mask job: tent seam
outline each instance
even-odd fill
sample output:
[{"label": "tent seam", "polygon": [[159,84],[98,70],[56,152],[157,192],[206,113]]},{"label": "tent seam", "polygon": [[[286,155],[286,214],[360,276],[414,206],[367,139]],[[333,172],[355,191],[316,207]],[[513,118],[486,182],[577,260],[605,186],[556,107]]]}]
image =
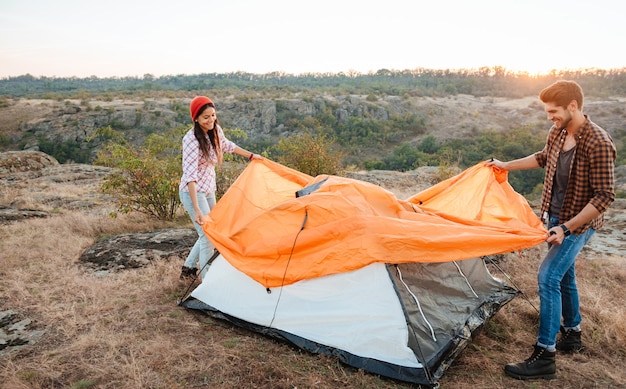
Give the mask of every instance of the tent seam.
[{"label": "tent seam", "polygon": [[462,271],[460,267],[457,262],[458,261],[453,261],[454,265],[456,266],[459,273],[464,279],[466,283],[476,298],[480,298],[479,297],[471,285],[469,281]]},{"label": "tent seam", "polygon": [[416,303],[422,317],[427,326],[429,327],[432,338],[434,342],[438,342],[437,341],[433,328],[425,316],[420,303],[417,297],[410,289],[406,283],[404,282],[401,271],[400,271],[399,267],[396,267],[399,277],[400,280],[405,287],[408,292],[412,297]]}]

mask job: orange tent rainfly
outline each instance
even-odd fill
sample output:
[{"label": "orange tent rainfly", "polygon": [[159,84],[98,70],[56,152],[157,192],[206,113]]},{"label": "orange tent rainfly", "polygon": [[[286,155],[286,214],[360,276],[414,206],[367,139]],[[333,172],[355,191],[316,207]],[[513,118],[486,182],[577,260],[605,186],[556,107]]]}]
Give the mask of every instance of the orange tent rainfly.
[{"label": "orange tent rainfly", "polygon": [[[204,230],[221,254],[235,267],[266,287],[283,286],[302,280],[358,269],[372,263],[445,262],[513,251],[533,246],[545,240],[546,231],[523,197],[515,192],[506,180],[506,174],[480,164],[404,201],[396,199],[393,194],[375,185],[356,180],[333,176],[320,176],[313,178],[268,160],[253,161],[210,213],[211,221],[204,225]],[[297,192],[307,187],[312,188],[305,194],[297,197]]]},{"label": "orange tent rainfly", "polygon": [[292,344],[304,350],[334,357],[349,365],[373,373],[425,386],[433,386],[472,338],[497,311],[517,295],[518,291],[491,275],[485,262],[488,255],[509,252],[537,245],[546,239],[546,230],[523,198],[509,186],[506,173],[481,163],[406,200],[399,200],[390,192],[372,184],[335,176],[312,177],[268,160],[256,160],[251,162],[211,212],[204,230],[217,249],[201,284],[180,304]]}]

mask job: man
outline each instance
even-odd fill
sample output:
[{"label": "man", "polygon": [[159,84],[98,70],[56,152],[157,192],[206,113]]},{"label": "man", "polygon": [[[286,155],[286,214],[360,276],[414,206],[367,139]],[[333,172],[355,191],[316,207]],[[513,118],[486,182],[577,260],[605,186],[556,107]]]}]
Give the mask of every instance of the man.
[{"label": "man", "polygon": [[[556,368],[555,355],[557,350],[567,353],[582,351],[579,299],[575,276],[576,257],[595,231],[603,225],[603,214],[614,200],[614,167],[616,156],[616,148],[609,134],[590,120],[583,112],[583,89],[574,81],[558,81],[541,91],[539,98],[544,104],[548,120],[553,121],[543,150],[529,156],[507,162],[492,159],[487,165],[510,171],[542,167],[546,171],[543,190],[541,212],[542,220],[547,223],[549,249],[538,271],[538,281],[540,304],[540,321],[538,339],[531,356],[523,362],[507,365],[504,369],[507,375],[517,379],[556,378]],[[558,331],[562,334],[557,342]]]}]

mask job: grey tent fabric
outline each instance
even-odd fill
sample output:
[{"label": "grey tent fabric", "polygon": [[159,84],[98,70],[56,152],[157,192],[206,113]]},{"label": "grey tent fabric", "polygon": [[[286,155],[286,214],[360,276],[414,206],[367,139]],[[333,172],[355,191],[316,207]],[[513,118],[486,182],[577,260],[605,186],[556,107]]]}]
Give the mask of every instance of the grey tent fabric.
[{"label": "grey tent fabric", "polygon": [[432,375],[434,379],[439,379],[458,354],[471,342],[472,337],[477,335],[484,324],[503,306],[514,298],[520,292],[508,286],[502,281],[491,276],[483,259],[476,258],[462,261],[439,263],[414,263],[395,265],[388,265],[389,272],[399,297],[402,302],[412,335],[409,345]]}]

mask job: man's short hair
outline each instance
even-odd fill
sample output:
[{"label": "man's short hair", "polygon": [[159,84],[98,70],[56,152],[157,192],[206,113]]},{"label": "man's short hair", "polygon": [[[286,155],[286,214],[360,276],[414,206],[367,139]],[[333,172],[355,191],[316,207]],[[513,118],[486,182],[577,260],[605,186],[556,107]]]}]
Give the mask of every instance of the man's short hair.
[{"label": "man's short hair", "polygon": [[540,100],[544,103],[553,103],[558,106],[566,108],[573,99],[578,103],[578,109],[582,111],[584,98],[582,89],[580,85],[574,81],[560,80],[542,90],[539,95]]}]

